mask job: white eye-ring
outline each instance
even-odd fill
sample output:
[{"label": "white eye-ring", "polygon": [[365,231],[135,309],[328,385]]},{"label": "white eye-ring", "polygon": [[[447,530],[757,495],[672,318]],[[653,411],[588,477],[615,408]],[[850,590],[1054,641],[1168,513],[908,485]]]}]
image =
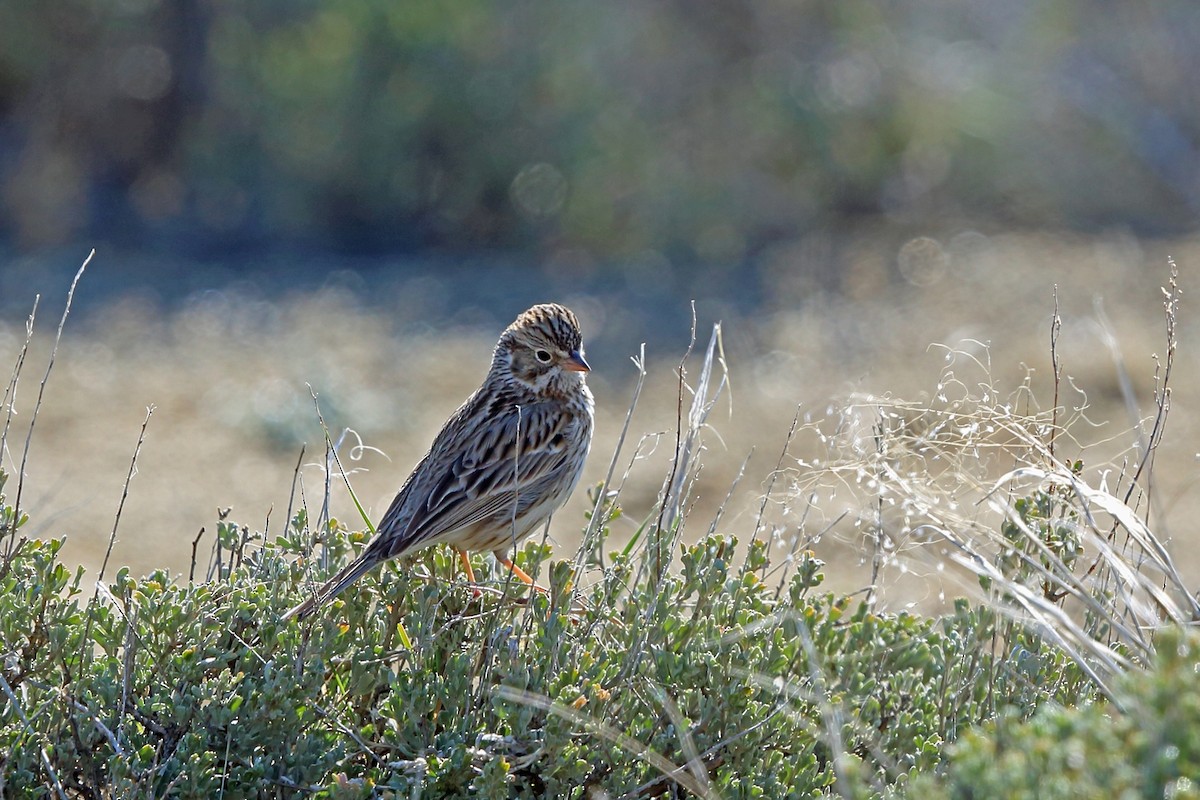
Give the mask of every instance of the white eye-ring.
[{"label": "white eye-ring", "polygon": [[535,351],[535,357],[540,363],[547,364],[551,362],[552,358],[551,353],[544,349],[539,349]]}]

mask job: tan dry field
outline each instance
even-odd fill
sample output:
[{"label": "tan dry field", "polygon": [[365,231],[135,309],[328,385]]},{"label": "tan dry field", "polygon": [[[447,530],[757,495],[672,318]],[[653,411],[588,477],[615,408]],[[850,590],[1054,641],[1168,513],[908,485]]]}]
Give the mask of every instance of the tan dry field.
[{"label": "tan dry field", "polygon": [[[200,560],[207,561],[219,507],[253,529],[281,529],[302,441],[307,443],[301,475],[303,496],[315,513],[324,490],[323,447],[307,384],[313,387],[334,433],[349,426],[369,449],[342,448],[355,490],[373,518],[377,519],[442,422],[480,381],[498,330],[448,329],[401,341],[377,317],[338,291],[287,297],[274,304],[245,302],[227,292],[208,295],[167,316],[130,301],[68,324],[33,437],[21,504],[32,516],[27,535],[68,537],[65,561],[82,563],[94,577],[105,554],[130,461],[148,405],[155,407],[121,519],[108,576],[126,564],[138,575],[163,566],[186,578],[193,539],[204,526]],[[783,249],[770,260],[775,292],[768,307],[723,323],[732,394],[713,414],[689,528],[693,537],[705,533],[748,454],[754,452],[718,528],[746,539],[796,413],[819,419],[839,410],[853,393],[914,399],[931,396],[947,363],[942,344],[990,361],[991,379],[1000,390],[1015,390],[1028,372],[1039,405],[1051,406],[1050,323],[1056,284],[1063,326],[1059,346],[1064,373],[1088,397],[1088,418],[1101,424],[1073,429],[1078,446],[1062,440],[1063,456],[1083,458],[1092,473],[1131,454],[1134,439],[1111,348],[1105,345],[1096,304],[1102,302],[1143,417],[1153,412],[1154,355],[1166,352],[1161,295],[1170,255],[1178,262],[1183,295],[1169,424],[1153,470],[1160,517],[1153,520],[1190,580],[1200,584],[1197,412],[1200,401],[1200,343],[1192,299],[1200,293],[1200,240],[1142,243],[1128,236],[963,235],[940,244],[918,243],[898,254],[867,245],[843,277],[839,295],[819,296],[796,267],[805,254]],[[621,461],[622,471],[642,442],[621,497],[627,515],[614,532],[624,538],[652,508],[672,456],[676,408],[675,367],[688,342],[686,329],[647,344],[649,375]],[[584,485],[602,480],[626,413],[635,375],[633,366],[606,353],[605,363],[625,365],[590,377],[598,406],[598,430]],[[3,465],[15,474],[62,299],[45,298],[20,386]],[[884,605],[936,604],[942,593],[937,553],[909,552],[885,572]],[[830,561],[830,586],[847,592],[869,582],[865,546],[845,524],[816,544],[817,554]],[[552,537],[561,555],[573,554],[584,520],[585,498],[579,491],[553,523]],[[559,297],[579,311],[588,337],[617,322],[614,298]],[[0,319],[0,365],[13,365],[24,334],[24,318]],[[817,508],[804,524],[817,529],[848,507],[852,517],[870,515],[869,497],[856,509],[842,496],[839,508]],[[796,512],[785,474],[768,504],[768,522]],[[798,435],[783,466],[818,452],[814,437]],[[346,490],[333,483],[333,515],[355,524]],[[1083,394],[1064,390],[1063,404],[1078,404]]]}]

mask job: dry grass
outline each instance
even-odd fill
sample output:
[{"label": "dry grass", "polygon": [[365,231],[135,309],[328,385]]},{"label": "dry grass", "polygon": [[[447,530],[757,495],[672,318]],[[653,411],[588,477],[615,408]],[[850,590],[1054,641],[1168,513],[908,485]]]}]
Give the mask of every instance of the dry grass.
[{"label": "dry grass", "polygon": [[[122,514],[113,560],[141,573],[162,565],[186,574],[196,532],[214,526],[220,505],[243,523],[280,529],[302,441],[308,443],[301,483],[311,499],[323,492],[321,438],[308,389],[310,384],[332,429],[352,428],[370,449],[343,448],[358,497],[377,518],[446,416],[479,383],[498,329],[460,328],[396,335],[397,325],[338,291],[289,298],[274,304],[243,300],[228,292],[197,296],[176,314],[162,314],[131,301],[69,321],[32,442],[22,504],[35,518],[27,535],[68,535],[65,561],[79,560],[94,574],[105,552],[129,463],[149,404],[156,408]],[[960,379],[986,381],[1045,411],[1053,404],[1050,326],[1057,284],[1063,325],[1058,347],[1064,377],[1060,404],[1078,420],[1057,454],[1066,462],[1081,457],[1090,473],[1123,462],[1134,448],[1129,396],[1122,392],[1121,371],[1127,372],[1137,416],[1151,414],[1155,354],[1165,351],[1161,293],[1169,253],[1179,261],[1184,298],[1170,421],[1155,464],[1156,531],[1170,540],[1185,578],[1200,579],[1200,553],[1189,546],[1200,504],[1196,491],[1196,406],[1200,390],[1194,316],[1187,311],[1200,254],[1197,241],[1146,245],[1127,238],[959,235],[915,266],[908,251],[901,280],[895,253],[868,244],[845,268],[839,294],[823,294],[804,279],[805,251],[781,251],[768,259],[773,291],[766,307],[724,321],[733,400],[713,409],[694,513],[708,518],[721,506],[747,455],[754,452],[721,529],[748,536],[794,418],[812,422],[792,444],[785,468],[823,457],[821,436],[847,407],[933,398],[952,352],[986,366]],[[677,366],[689,333],[680,329],[648,343],[648,380],[631,427],[626,458],[638,454],[622,496],[630,520],[651,512],[674,447]],[[604,351],[622,315],[598,311],[637,304],[628,296],[592,298],[580,307],[595,373],[599,431],[584,483],[600,481],[621,428],[636,371],[621,354]],[[811,533],[851,512],[815,549],[837,564],[829,571],[837,589],[855,590],[868,584],[873,566],[859,521],[868,510],[820,496],[803,525]],[[883,604],[936,601],[942,589],[935,559],[897,559]],[[43,320],[57,315],[61,299],[44,297],[38,333],[30,350],[9,442],[23,441],[40,371],[54,339]],[[552,535],[564,557],[576,548],[586,502],[581,491],[556,518]],[[785,536],[804,510],[776,491],[763,522]],[[15,364],[24,337],[24,319],[0,321],[0,364]],[[334,485],[334,515],[355,518],[345,491]],[[981,461],[980,479],[1001,477],[1013,465]],[[1099,299],[1120,354],[1113,353],[1093,302]],[[8,452],[3,466],[14,473],[14,452]]]}]

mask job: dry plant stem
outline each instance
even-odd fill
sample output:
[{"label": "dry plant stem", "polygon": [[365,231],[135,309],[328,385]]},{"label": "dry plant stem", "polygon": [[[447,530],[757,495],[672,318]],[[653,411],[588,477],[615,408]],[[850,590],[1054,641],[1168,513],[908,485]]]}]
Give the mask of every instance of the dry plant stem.
[{"label": "dry plant stem", "polygon": [[[314,409],[325,441],[325,460],[322,466],[323,474],[323,497],[322,508],[317,520],[315,528],[318,533],[313,542],[314,549],[316,542],[328,519],[331,494],[331,472],[329,465],[331,461],[336,465],[350,494],[355,497],[347,476],[341,464],[336,448],[333,444],[326,424],[322,414],[317,396],[311,385],[307,385],[314,405]],[[372,535],[376,529],[364,513],[363,518],[366,527]],[[328,550],[324,550],[322,554],[322,566],[327,567],[329,555]]]},{"label": "dry plant stem", "polygon": [[1054,456],[1054,445],[1058,430],[1058,421],[1061,375],[1061,364],[1057,345],[1062,326],[1062,322],[1059,309],[1058,287],[1055,283],[1053,290],[1053,297],[1054,309],[1051,322],[1050,343],[1052,366],[1053,396],[1052,413],[1048,447],[1051,456]]},{"label": "dry plant stem", "polygon": [[[653,555],[655,572],[651,583],[655,588],[655,601],[648,604],[643,619],[648,623],[657,612],[662,599],[662,585],[681,534],[684,502],[688,495],[687,489],[693,476],[692,468],[700,446],[699,436],[706,423],[707,417],[726,385],[727,376],[723,376],[716,388],[711,390],[712,367],[721,333],[720,323],[714,325],[687,419],[687,427],[683,428],[683,392],[689,388],[682,380],[684,370],[682,362],[679,370],[681,376],[678,399],[680,428],[670,476],[665,486],[654,536],[649,537],[646,546],[655,548]],[[641,625],[630,648],[629,657],[622,670],[622,678],[635,674],[642,658],[650,624]],[[647,568],[647,560],[643,559],[633,582],[634,586],[641,582]],[[670,537],[664,558],[663,535],[670,530]],[[690,343],[688,353],[694,348]]]},{"label": "dry plant stem", "polygon": [[[1139,486],[1145,493],[1150,507],[1155,503],[1151,494],[1149,475],[1143,482],[1142,477],[1146,470],[1161,437],[1169,404],[1169,382],[1175,347],[1174,330],[1174,317],[1178,297],[1176,265],[1171,261],[1170,289],[1164,289],[1167,318],[1168,342],[1167,355],[1161,378],[1156,380],[1156,402],[1157,410],[1150,434],[1146,434],[1129,375],[1112,326],[1098,300],[1095,305],[1095,312],[1103,334],[1103,339],[1111,354],[1132,426],[1137,432],[1138,462],[1126,493],[1125,500],[1127,504]],[[1162,515],[1156,513],[1156,518],[1162,520]]]},{"label": "dry plant stem", "polygon": [[322,512],[318,522],[328,522],[331,499],[331,472],[329,465],[330,461],[335,465],[351,499],[355,506],[369,534],[375,535],[376,528],[358,500],[337,452],[348,433],[352,433],[350,429],[344,429],[336,445],[332,441],[315,393],[310,384],[309,389],[314,403],[314,407],[326,444],[326,460],[323,467],[324,481],[324,494]]},{"label": "dry plant stem", "polygon": [[322,467],[323,473],[323,490],[321,507],[317,521],[317,530],[324,530],[330,520],[331,488],[332,476],[331,463],[336,465],[344,476],[345,472],[341,468],[336,446],[332,443],[327,427],[320,410],[316,394],[309,386],[315,408],[325,439],[325,459]]},{"label": "dry plant stem", "polygon": [[[786,585],[787,578],[789,573],[788,568],[794,562],[796,553],[800,548],[801,539],[800,534],[815,503],[814,496],[810,493],[804,513],[797,527],[797,533],[792,542],[792,546],[786,558],[777,566],[764,573],[763,580],[777,572],[781,575],[775,591],[775,601],[779,600]],[[808,536],[804,540],[806,550],[808,545],[823,538],[827,534],[834,530],[851,513],[849,509],[843,511],[828,523],[814,535]]]},{"label": "dry plant stem", "polygon": [[[1092,488],[1050,452],[1041,423],[1032,417],[1013,415],[1008,404],[994,406],[995,390],[987,387],[988,400],[972,413],[925,410],[939,424],[915,438],[901,438],[894,449],[926,453],[921,448],[938,444],[935,435],[945,419],[961,431],[973,431],[961,451],[977,461],[980,447],[995,439],[995,433],[1012,438],[1008,446],[1019,465],[991,487],[981,500],[1018,531],[1022,541],[1015,546],[1000,535],[999,528],[941,510],[923,495],[922,486],[906,481],[901,473],[889,470],[886,478],[930,521],[916,530],[934,530],[963,554],[953,559],[992,583],[991,603],[1012,622],[1034,630],[1076,660],[1095,685],[1106,693],[1112,677],[1127,669],[1130,662],[1113,658],[1111,647],[1087,633],[1093,626],[1076,618],[1098,620],[1140,660],[1149,655],[1151,646],[1145,631],[1157,626],[1164,617],[1186,621],[1195,602],[1177,577],[1168,555],[1135,512],[1105,490]],[[1071,570],[1014,507],[1014,497],[1028,496],[1035,486],[1047,492],[1056,487],[1071,487],[1085,549],[1095,549],[1114,580],[1112,591],[1103,591]],[[1128,531],[1130,538],[1148,554],[1144,564],[1136,564],[1114,551],[1104,530],[1108,519]],[[1014,552],[1021,572],[1036,580],[1036,587],[1012,580],[994,565],[995,551]],[[1052,586],[1083,608],[1067,610],[1044,594],[1043,587]],[[1169,591],[1158,585],[1160,579],[1168,585]]]},{"label": "dry plant stem", "polygon": [[[1177,282],[1178,272],[1175,262],[1170,259],[1170,275],[1168,287],[1163,289],[1167,348],[1165,361],[1160,364],[1161,376],[1156,368],[1155,392],[1156,412],[1154,421],[1149,435],[1141,447],[1140,459],[1125,499],[1127,504],[1133,490],[1133,486],[1141,482],[1141,476],[1146,472],[1146,495],[1153,505],[1151,470],[1153,455],[1161,441],[1170,404],[1170,380],[1177,344],[1175,325],[1178,311],[1179,291]],[[1157,517],[1162,531],[1162,515],[1158,513]]]},{"label": "dry plant stem", "polygon": [[[336,446],[332,441],[329,431],[320,409],[318,398],[311,384],[306,384],[313,402],[315,411],[325,442],[325,459],[322,467],[323,477],[323,496],[322,507],[317,520],[316,530],[321,531],[330,519],[331,490],[332,471],[330,467],[331,463],[335,465],[363,518],[364,524],[370,533],[374,534],[375,528],[359,506],[346,472],[341,464],[337,449],[346,436],[345,430],[339,438],[339,442]],[[293,477],[293,492],[299,470],[299,462]],[[289,499],[289,521],[290,519],[291,502]],[[328,558],[327,552],[323,554],[323,560]],[[303,459],[304,447],[299,458]]]},{"label": "dry plant stem", "polygon": [[[688,345],[677,369],[678,380],[677,393],[677,407],[675,453],[665,486],[663,500],[660,506],[656,527],[659,539],[661,539],[666,513],[676,486],[676,478],[679,472],[683,443],[683,400],[686,387],[686,362],[694,350],[696,338],[696,313],[694,300],[691,305],[692,320]],[[662,576],[661,547],[655,553],[655,570],[657,575]]]},{"label": "dry plant stem", "polygon": [[197,551],[198,545],[206,529],[202,526],[193,540],[191,550],[191,560],[189,572],[189,584],[194,583],[194,577],[197,560]]},{"label": "dry plant stem", "polygon": [[[526,653],[532,644],[529,633],[534,624],[534,613],[535,603],[526,601],[521,619],[521,628],[518,641],[524,642]],[[496,612],[492,615],[486,634],[489,640],[499,623],[499,603]],[[544,550],[548,543],[551,520],[549,517],[542,527],[541,546]],[[557,599],[551,589],[546,591],[553,608]],[[514,574],[520,569],[511,561],[510,574]],[[573,587],[567,586],[568,597],[573,600],[574,596]],[[529,596],[532,600],[537,584],[529,584],[531,590]],[[559,654],[557,648],[553,656],[555,657]],[[488,663],[489,673],[493,664]],[[506,595],[502,593],[502,600]],[[517,553],[513,552],[514,559]]]},{"label": "dry plant stem", "polygon": [[[1149,436],[1145,436],[1140,416],[1135,403],[1132,410],[1134,428],[1138,433],[1138,445],[1139,459],[1132,478],[1123,498],[1123,502],[1127,507],[1137,487],[1143,486],[1147,502],[1147,523],[1151,509],[1154,510],[1162,538],[1169,538],[1165,526],[1165,516],[1157,511],[1157,502],[1151,491],[1153,456],[1162,438],[1170,405],[1170,379],[1177,343],[1175,326],[1180,292],[1177,281],[1178,269],[1173,259],[1168,259],[1170,270],[1168,287],[1163,289],[1167,347],[1166,363],[1160,363],[1155,375],[1155,396],[1156,412]],[[1102,308],[1097,307],[1097,312],[1104,338],[1116,365],[1127,407],[1133,402],[1131,388],[1126,393],[1128,378],[1116,339]],[[1115,520],[1108,534],[1109,542],[1115,538],[1119,525]],[[1097,558],[1084,574],[1091,575],[1101,563]],[[1102,577],[1102,586],[1106,586],[1109,576]]]},{"label": "dry plant stem", "polygon": [[[104,559],[97,578],[93,597],[89,603],[89,608],[97,602],[102,594],[116,605],[116,600],[104,585],[104,578],[116,539],[124,506],[127,499],[132,478],[136,474],[137,460],[144,442],[149,421],[154,411],[154,406],[149,406],[140,430],[139,436],[124,483]],[[133,657],[135,652],[136,634],[133,624],[133,618],[136,614],[136,607],[132,605],[130,597],[126,593],[124,614],[126,623],[125,662],[122,690],[123,698],[121,708],[128,706],[128,680],[133,668]],[[91,641],[92,614],[88,612],[83,639],[84,643]],[[113,725],[119,740],[121,734],[122,718]],[[195,560],[195,547],[199,540],[199,534],[193,544],[193,571]],[[85,671],[81,670],[80,675],[81,679]]]},{"label": "dry plant stem", "polygon": [[705,800],[715,800],[721,797],[710,785],[702,785],[696,781],[687,766],[679,766],[634,738],[604,723],[541,695],[507,686],[498,686],[496,692],[501,698],[524,705],[534,706],[577,725],[591,733],[617,746],[633,757],[643,759],[655,769],[684,789]]},{"label": "dry plant stem", "polygon": [[[155,407],[147,407],[146,416],[141,427],[138,440],[123,487],[122,494],[115,517],[105,556],[97,577],[96,586],[90,606],[96,603],[104,585],[104,578],[109,560],[114,546],[124,505],[128,496],[130,483],[135,473],[138,456],[145,439],[146,430]],[[136,611],[127,592],[125,599],[126,615],[126,625],[124,671],[122,682],[122,698],[121,709],[128,705],[129,678],[132,672],[136,633],[132,624]],[[88,613],[83,642],[90,641],[90,633],[93,617]],[[122,715],[112,727],[116,729],[116,738],[120,739],[124,716]],[[103,590],[106,596],[111,597],[107,590]],[[134,609],[132,614],[128,609]]]},{"label": "dry plant stem", "polygon": [[[752,547],[762,529],[766,508],[773,494],[774,488],[779,475],[783,469],[783,465],[798,429],[801,414],[800,405],[797,405],[787,436],[774,470],[769,476],[767,485],[758,510],[750,543]],[[767,542],[765,553],[766,560],[764,564],[762,577],[765,579],[770,562],[770,553],[774,538],[772,536]]]},{"label": "dry plant stem", "polygon": [[[1024,617],[1004,603],[993,603],[994,608],[1017,623],[1034,629],[1069,656],[1086,675],[1099,692],[1111,702],[1120,703],[1110,685],[1110,680],[1127,671],[1129,664],[1086,634],[1060,606],[1047,600],[1040,592],[1031,592],[1023,585],[1005,581],[1004,576],[989,562],[975,554],[967,553],[964,558],[955,553],[951,559],[966,567],[1005,586],[1006,590],[1025,612]],[[1102,675],[1098,670],[1096,665],[1102,665],[1106,671]]]},{"label": "dry plant stem", "polygon": [[[12,374],[4,393],[4,403],[5,413],[4,428],[0,433],[0,470],[4,469],[4,459],[8,451],[8,427],[12,422],[13,405],[17,403],[17,386],[20,382],[20,372],[25,365],[25,354],[29,352],[29,344],[34,335],[34,321],[37,317],[37,303],[41,301],[43,295],[35,295],[34,306],[29,313],[29,319],[25,319],[25,340],[20,347],[16,365],[13,365]],[[4,578],[16,555],[25,542],[24,536],[17,540],[17,528],[21,520],[14,512],[11,530],[0,530],[0,536],[9,535],[5,546],[4,565],[0,566],[0,579]]]},{"label": "dry plant stem", "polygon": [[39,386],[37,398],[27,434],[18,475],[17,488],[13,505],[13,521],[20,519],[20,502],[30,446],[39,411],[43,401],[45,389],[53,367],[65,324],[70,312],[76,286],[95,253],[93,248],[75,275],[69,289],[63,313],[58,326],[54,343],[45,373]]},{"label": "dry plant stem", "polygon": [[214,541],[213,549],[210,557],[206,580],[210,582],[221,575],[223,565],[221,539],[219,522],[223,521],[229,510],[224,510],[218,509],[218,526]]},{"label": "dry plant stem", "polygon": [[227,735],[223,766],[221,773],[221,779],[218,797],[222,800],[225,798],[225,789],[227,777],[230,771],[229,767],[232,741],[234,737]]},{"label": "dry plant stem", "polygon": [[[1107,560],[1110,566],[1121,571],[1126,593],[1137,587],[1151,595],[1179,623],[1188,616],[1151,581],[1123,561],[1099,534],[1097,522],[1092,515],[1092,508],[1097,508],[1112,515],[1147,552],[1154,554],[1156,567],[1171,580],[1193,607],[1195,603],[1162,545],[1131,511],[1106,492],[1093,489],[1078,479],[1061,464],[1053,473],[1033,466],[1014,470],[1000,480],[996,488],[1022,477],[1035,478],[1044,484],[1053,483],[1070,485],[1079,498],[1081,507],[1096,547],[1112,556]],[[1138,626],[1128,628],[1110,614],[1084,583],[1083,578],[1075,575],[1044,542],[1039,534],[1025,523],[1010,503],[1003,504],[990,500],[1020,531],[1038,555],[1038,560],[1019,550],[1016,555],[1026,567],[1037,573],[1043,581],[1059,587],[1080,601],[1094,613],[1108,619],[1115,629],[1122,631],[1128,644],[1148,653],[1148,645],[1140,631],[1140,625],[1154,623],[1144,618]],[[1003,581],[1000,585],[1007,588],[1012,581]],[[1045,567],[1039,559],[1043,559],[1052,569]],[[959,545],[952,535],[949,540]]]},{"label": "dry plant stem", "polygon": [[[620,455],[630,428],[632,416],[637,406],[646,379],[645,358],[645,343],[641,343],[638,356],[631,356],[631,360],[638,372],[633,394],[606,474],[599,492],[574,562],[572,588],[573,593],[577,595],[579,577],[582,573],[586,556],[594,547],[599,530],[604,521],[602,513]],[[573,595],[572,605],[575,599]]]},{"label": "dry plant stem", "polygon": [[845,792],[849,790],[848,777],[846,770],[846,752],[841,733],[843,725],[843,717],[839,709],[834,705],[826,688],[819,666],[819,656],[813,643],[809,629],[802,619],[797,618],[797,629],[799,633],[809,669],[809,675],[826,733],[826,743],[830,753],[835,775],[840,786],[837,791],[845,797],[852,797]]},{"label": "dry plant stem", "polygon": [[[262,532],[262,538],[265,542],[270,540],[270,525],[274,507],[273,502],[269,506],[265,516],[264,525]],[[247,531],[247,535],[243,539],[243,547],[248,543],[249,535]]]},{"label": "dry plant stem", "polygon": [[76,711],[85,716],[90,717],[94,726],[108,742],[117,756],[124,759],[126,755],[124,750],[118,741],[116,735],[96,717],[88,707],[75,700],[71,700],[70,704]]},{"label": "dry plant stem", "polygon": [[2,460],[7,453],[7,437],[15,407],[17,389],[21,373],[32,337],[40,298],[40,294],[35,296],[32,309],[26,323],[25,337],[4,395],[3,405],[5,410],[5,420],[3,429],[0,433],[0,469],[3,465]]},{"label": "dry plant stem", "polygon": [[103,582],[108,563],[115,543],[121,517],[125,503],[129,493],[129,488],[132,478],[136,473],[137,459],[145,439],[146,431],[151,417],[155,410],[155,406],[149,406],[140,431],[139,436],[123,486],[122,493],[118,506],[104,559],[97,578],[98,582]]},{"label": "dry plant stem", "polygon": [[[707,535],[712,536],[717,532],[718,527],[738,488],[744,475],[749,462],[753,455],[753,450],[743,459],[733,479],[725,497],[717,509],[708,530]],[[752,536],[752,541],[756,538]]]},{"label": "dry plant stem", "polygon": [[[721,342],[721,325],[716,323],[713,328],[702,365],[686,420],[686,427],[682,426],[682,415],[670,479],[660,512],[658,530],[672,532],[667,556],[671,556],[678,540],[684,504],[689,495],[688,489],[695,478],[695,467],[701,447],[700,434],[706,428],[708,416],[728,382],[727,373],[723,373],[718,385],[710,391],[714,361]],[[683,381],[685,373],[681,363],[678,403],[682,409],[683,391],[689,388]],[[664,567],[661,562],[656,562],[658,580],[662,579]],[[656,557],[661,557],[661,549]],[[693,350],[689,344],[689,353]]]},{"label": "dry plant stem", "polygon": [[[704,764],[718,763],[717,755],[731,744],[763,727],[788,707],[786,701],[776,706],[773,710],[762,719],[745,729],[714,744],[698,755],[699,761]],[[640,798],[661,796],[660,788],[673,781],[675,772],[660,776],[639,786],[623,795],[620,800],[636,800]],[[686,766],[676,767],[676,772],[681,772],[688,767]],[[773,685],[773,680],[767,683]]]},{"label": "dry plant stem", "polygon": [[869,606],[875,606],[879,575],[883,562],[884,524],[884,502],[883,489],[885,485],[885,446],[884,442],[885,428],[883,422],[877,422],[874,427],[874,438],[876,453],[877,472],[875,477],[880,490],[876,498],[875,507],[876,515],[872,540],[872,561],[870,581],[864,602]]},{"label": "dry plant stem", "polygon": [[697,784],[702,787],[705,793],[712,792],[707,769],[701,757],[691,732],[692,725],[683,716],[675,702],[661,686],[652,685],[652,689],[659,703],[674,727],[680,741],[680,746],[687,760],[684,765],[691,773]]},{"label": "dry plant stem", "polygon": [[[677,395],[677,424],[674,455],[672,459],[670,472],[663,486],[662,495],[655,524],[646,539],[645,546],[655,546],[654,569],[657,583],[664,575],[662,559],[662,538],[668,507],[674,507],[674,493],[683,455],[683,399],[686,388],[686,362],[694,350],[696,338],[696,320],[695,305],[693,301],[692,306],[692,323],[690,331],[689,343],[677,369],[678,378]],[[634,651],[636,655],[630,662],[640,659],[640,649],[642,640],[640,636],[635,642]],[[641,581],[646,563],[642,563],[634,580],[634,585]],[[654,605],[647,609],[647,614],[652,613]]]},{"label": "dry plant stem", "polygon": [[[992,494],[999,495],[1001,486],[1032,478],[1039,485],[1071,486],[1077,497],[1076,506],[1082,515],[1087,545],[1095,548],[1113,579],[1111,590],[1101,590],[1072,573],[1043,541],[1037,530],[1031,529],[1010,504],[994,499],[987,501],[1014,523],[1028,544],[1014,549],[1023,567],[1042,584],[1055,586],[1081,604],[1091,618],[1101,621],[1139,660],[1148,658],[1154,648],[1148,634],[1166,618],[1181,624],[1197,614],[1197,602],[1181,579],[1165,549],[1135,512],[1107,491],[1090,487],[1061,464],[1053,472],[1027,466],[1004,476]],[[1088,634],[1091,624],[1081,624],[1070,611],[1019,581],[1012,581],[998,570],[987,553],[948,526],[940,530],[944,538],[963,553],[953,559],[992,583],[997,597],[1008,596],[1024,610],[1022,615],[1005,602],[994,605],[1021,625],[1033,627],[1073,658],[1101,691],[1111,696],[1110,679],[1128,669],[1129,662],[1117,656],[1111,647]],[[1116,551],[1093,513],[1108,514],[1147,555],[1135,564]],[[1145,571],[1153,565],[1154,575]]]},{"label": "dry plant stem", "polygon": [[[136,631],[134,625],[138,612],[138,607],[132,601],[131,592],[127,590],[124,597],[127,612],[125,616],[126,625],[123,645],[124,653],[121,684],[121,703],[120,708],[124,709],[130,707],[130,681],[135,669],[136,643]],[[117,712],[117,718],[112,726],[115,730],[118,740],[122,739],[122,729],[126,717],[124,713]]]},{"label": "dry plant stem", "polygon": [[285,534],[291,524],[293,517],[294,503],[302,465],[307,445],[302,443],[300,451],[294,470],[289,496],[289,500],[284,525]]},{"label": "dry plant stem", "polygon": [[27,541],[26,537],[23,536],[14,543],[10,538],[9,545],[1,557],[0,555],[0,582],[3,582],[11,568],[13,562]]},{"label": "dry plant stem", "polygon": [[[1098,508],[1113,517],[1117,524],[1125,529],[1130,537],[1169,584],[1166,588],[1160,588],[1155,581],[1143,577],[1143,586],[1172,618],[1174,622],[1181,624],[1189,619],[1200,618],[1200,602],[1182,577],[1162,542],[1144,521],[1138,517],[1134,511],[1107,492],[1095,489],[1078,480],[1071,480],[1070,484],[1081,500],[1089,525],[1106,546],[1109,542],[1098,534],[1098,525],[1092,517],[1092,508]],[[1130,567],[1130,578],[1141,575],[1141,568],[1146,561],[1139,560],[1136,572]],[[1114,553],[1110,559],[1120,566],[1131,566],[1118,560],[1113,549],[1104,551]],[[1166,593],[1170,589],[1183,605],[1170,600]]]}]

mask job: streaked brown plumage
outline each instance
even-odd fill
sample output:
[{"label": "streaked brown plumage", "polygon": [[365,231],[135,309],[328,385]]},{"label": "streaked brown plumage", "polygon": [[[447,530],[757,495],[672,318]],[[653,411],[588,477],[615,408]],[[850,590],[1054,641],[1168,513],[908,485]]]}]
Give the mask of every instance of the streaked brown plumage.
[{"label": "streaked brown plumage", "polygon": [[450,417],[385,513],[374,536],[360,556],[322,586],[313,597],[289,611],[283,618],[305,617],[381,563],[443,541],[458,549],[471,575],[464,551],[491,551],[521,579],[532,582],[506,558],[508,549],[531,533],[565,502],[578,481],[589,448],[593,429],[593,399],[583,377],[589,368],[583,356],[581,335],[575,314],[559,304],[542,304],[524,311],[502,334],[494,350],[492,365],[481,387]]}]

